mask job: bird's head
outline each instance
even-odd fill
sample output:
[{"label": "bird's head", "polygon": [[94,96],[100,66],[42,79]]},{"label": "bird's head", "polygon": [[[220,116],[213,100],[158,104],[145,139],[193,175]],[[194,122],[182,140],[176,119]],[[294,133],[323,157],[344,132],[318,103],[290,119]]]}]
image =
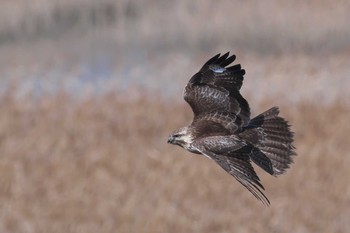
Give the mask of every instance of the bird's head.
[{"label": "bird's head", "polygon": [[191,134],[188,129],[190,128],[187,126],[174,131],[168,138],[168,143],[180,146],[186,149],[187,149],[192,142],[193,142],[193,138]]}]

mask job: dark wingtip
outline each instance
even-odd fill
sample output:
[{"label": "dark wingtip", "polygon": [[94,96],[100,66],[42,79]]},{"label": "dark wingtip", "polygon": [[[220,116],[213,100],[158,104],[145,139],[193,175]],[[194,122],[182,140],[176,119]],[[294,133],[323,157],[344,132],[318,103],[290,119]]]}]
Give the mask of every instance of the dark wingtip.
[{"label": "dark wingtip", "polygon": [[205,68],[205,67],[210,65],[211,64],[216,62],[219,58],[221,54],[219,52],[218,54],[209,59],[203,66],[202,69]]},{"label": "dark wingtip", "polygon": [[232,63],[236,58],[236,56],[234,55],[229,56],[230,52],[227,52],[221,56],[221,53],[216,54],[216,55],[211,58],[203,65],[202,69],[203,69],[208,66],[212,64],[216,64],[222,66],[220,67],[224,67]]},{"label": "dark wingtip", "polygon": [[214,63],[219,65],[227,59],[229,55],[229,52],[226,53],[220,57],[215,61],[216,62]]},{"label": "dark wingtip", "polygon": [[235,55],[231,55],[231,56],[227,58],[219,64],[220,66],[225,67],[233,62],[236,58],[236,56]]}]

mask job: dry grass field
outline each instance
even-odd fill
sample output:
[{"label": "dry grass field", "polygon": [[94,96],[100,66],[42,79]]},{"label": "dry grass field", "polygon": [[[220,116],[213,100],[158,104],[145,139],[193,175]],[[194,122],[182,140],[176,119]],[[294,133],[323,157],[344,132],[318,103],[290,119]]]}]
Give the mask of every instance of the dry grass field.
[{"label": "dry grass field", "polygon": [[[350,203],[349,168],[349,108],[336,104],[329,107],[317,107],[313,105],[280,106],[282,115],[290,120],[296,135],[297,156],[291,170],[277,179],[259,171],[271,202],[271,207],[265,207],[237,182],[211,161],[165,143],[170,131],[187,123],[191,118],[190,108],[184,104],[170,104],[168,100],[142,92],[136,98],[125,101],[121,94],[111,93],[96,98],[75,99],[64,93],[54,96],[48,96],[35,101],[29,97],[21,100],[14,98],[10,91],[2,96],[0,103],[0,232],[7,232],[345,232],[349,229]],[[271,105],[270,100],[260,104],[261,111]]]},{"label": "dry grass field", "polygon": [[[350,230],[350,123],[350,46],[350,1],[315,0],[307,1],[220,0],[216,1],[112,0],[0,0],[0,233],[74,232],[82,233],[109,232],[174,232],[291,232],[295,233],[324,232],[344,233]],[[212,161],[202,156],[192,154],[166,143],[169,133],[191,121],[192,113],[182,98],[182,90],[189,78],[209,57],[227,51],[233,52],[246,71],[242,92],[249,102],[254,116],[275,105],[280,107],[282,116],[288,119],[295,133],[297,157],[291,169],[283,176],[275,178],[257,169],[272,205],[266,207],[254,198],[247,190]]]}]

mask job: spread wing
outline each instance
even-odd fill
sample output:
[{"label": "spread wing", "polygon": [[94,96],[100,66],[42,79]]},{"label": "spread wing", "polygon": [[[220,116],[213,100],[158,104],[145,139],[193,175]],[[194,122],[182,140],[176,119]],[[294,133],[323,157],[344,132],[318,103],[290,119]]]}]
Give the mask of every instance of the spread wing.
[{"label": "spread wing", "polygon": [[255,197],[261,201],[266,205],[269,205],[270,203],[268,199],[263,192],[264,188],[260,182],[259,178],[252,167],[249,155],[251,149],[242,141],[237,140],[234,135],[230,136],[216,136],[203,138],[196,141],[193,145],[200,152],[204,155],[212,159],[217,163],[227,172],[231,175],[251,192]]},{"label": "spread wing", "polygon": [[250,162],[248,155],[237,154],[233,154],[232,157],[225,156],[218,156],[212,155],[212,158],[227,172],[234,177],[254,195],[258,199],[264,203],[264,204],[269,205],[270,203],[268,199],[263,192],[264,188],[260,182],[259,178],[255,172]]},{"label": "spread wing", "polygon": [[195,117],[203,113],[218,112],[226,112],[233,113],[241,119],[241,123],[244,127],[249,122],[250,116],[250,109],[248,103],[241,95],[239,91],[243,82],[245,71],[239,64],[228,67],[226,67],[236,59],[235,55],[229,56],[229,52],[221,56],[218,54],[206,62],[200,70],[193,76],[185,87],[184,98],[190,105],[194,113]]}]

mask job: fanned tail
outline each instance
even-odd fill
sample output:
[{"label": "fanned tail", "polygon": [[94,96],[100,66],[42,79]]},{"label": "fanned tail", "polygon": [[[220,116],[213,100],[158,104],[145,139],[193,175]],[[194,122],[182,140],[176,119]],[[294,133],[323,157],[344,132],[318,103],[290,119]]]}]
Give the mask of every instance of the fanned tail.
[{"label": "fanned tail", "polygon": [[280,110],[276,107],[274,107],[252,119],[247,127],[247,131],[246,135],[250,134],[255,135],[255,142],[252,143],[254,147],[251,153],[251,159],[259,166],[269,173],[276,176],[284,173],[293,161],[293,156],[295,155],[293,143],[293,133],[290,129],[290,126],[284,118],[278,116]]}]

